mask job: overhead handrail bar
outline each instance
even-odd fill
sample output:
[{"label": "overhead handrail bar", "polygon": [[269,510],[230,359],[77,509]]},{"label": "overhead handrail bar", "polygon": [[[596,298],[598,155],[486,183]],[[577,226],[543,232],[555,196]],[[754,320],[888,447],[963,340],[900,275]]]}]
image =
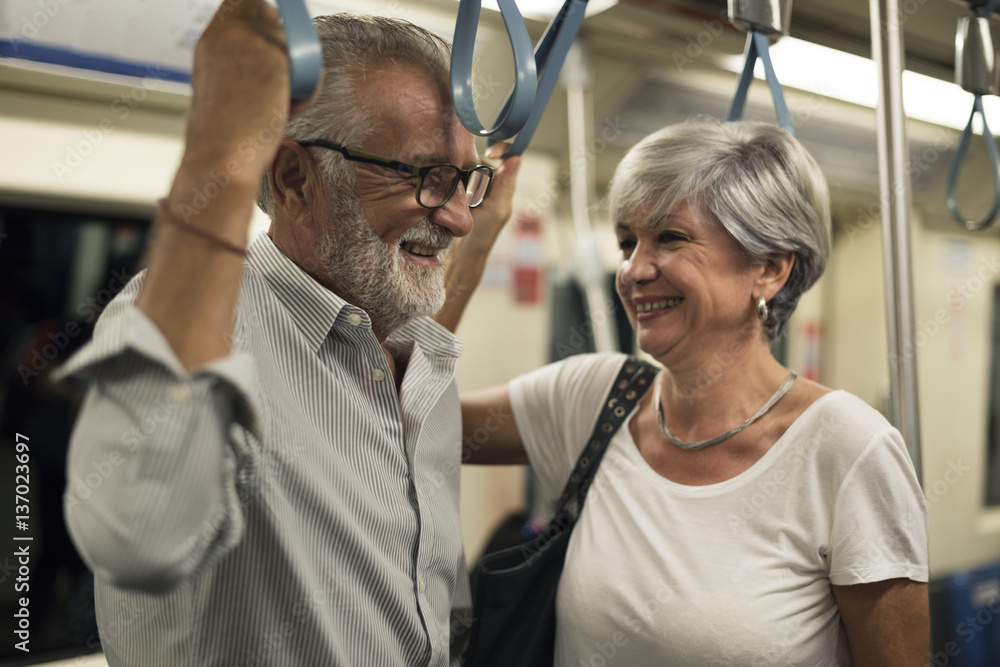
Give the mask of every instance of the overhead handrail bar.
[{"label": "overhead handrail bar", "polygon": [[730,22],[735,26],[747,32],[748,36],[744,55],[745,63],[727,117],[727,121],[739,120],[743,114],[757,59],[763,63],[766,81],[771,93],[779,126],[794,135],[794,129],[781,87],[774,70],[769,52],[769,39],[771,35],[787,35],[790,19],[789,0],[770,1],[754,0],[728,0],[728,13]]},{"label": "overhead handrail bar", "polygon": [[[966,126],[962,133],[947,176],[946,203],[952,218],[965,229],[971,231],[980,231],[988,227],[1000,212],[1000,155],[986,119],[982,96],[1000,94],[1000,69],[997,62],[997,47],[989,17],[1000,5],[1000,0],[991,0],[972,17],[960,18],[956,40],[956,82],[966,90],[974,94],[973,108]],[[984,217],[977,221],[966,219],[959,210],[956,191],[959,172],[970,142],[973,131],[973,123],[977,112],[982,120],[984,138],[993,174],[994,203]]]},{"label": "overhead handrail bar", "polygon": [[453,100],[458,117],[463,126],[475,135],[489,137],[494,140],[504,140],[517,134],[524,126],[532,112],[536,94],[537,78],[536,63],[529,34],[514,0],[497,0],[512,49],[515,69],[515,83],[507,103],[491,129],[486,129],[480,121],[475,109],[472,79],[475,45],[482,0],[460,0],[452,49],[450,77]]},{"label": "overhead handrail bar", "polygon": [[[585,15],[587,0],[567,0],[550,23],[533,53],[526,29],[521,22],[530,58],[523,58],[523,40],[518,39],[515,47],[515,33],[520,34],[514,16],[520,17],[515,7],[504,19],[515,55],[515,67],[517,71],[514,87],[504,103],[493,130],[484,130],[474,110],[471,88],[471,72],[475,31],[478,20],[481,0],[461,0],[453,48],[451,77],[453,98],[460,119],[464,126],[476,135],[488,137],[488,145],[518,135],[504,156],[520,155],[528,146],[554,89],[563,65]],[[520,54],[522,63],[530,62],[530,67],[518,65]]]},{"label": "overhead handrail bar", "polygon": [[303,0],[276,0],[284,28],[289,56],[291,99],[295,101],[305,101],[311,98],[319,83],[322,66],[322,51],[317,32]]}]

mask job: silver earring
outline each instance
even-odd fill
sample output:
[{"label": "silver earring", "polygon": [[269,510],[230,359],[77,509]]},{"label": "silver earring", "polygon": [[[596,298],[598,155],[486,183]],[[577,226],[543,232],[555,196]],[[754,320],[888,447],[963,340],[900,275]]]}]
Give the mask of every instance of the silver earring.
[{"label": "silver earring", "polygon": [[766,320],[769,314],[769,310],[765,298],[762,296],[757,298],[757,316],[762,322]]}]

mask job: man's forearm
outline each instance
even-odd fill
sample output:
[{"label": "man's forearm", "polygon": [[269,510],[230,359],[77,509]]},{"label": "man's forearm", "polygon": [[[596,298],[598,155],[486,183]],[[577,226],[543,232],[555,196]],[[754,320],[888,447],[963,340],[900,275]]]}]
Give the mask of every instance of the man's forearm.
[{"label": "man's forearm", "polygon": [[185,368],[192,370],[228,353],[235,304],[243,268],[243,258],[230,247],[244,248],[258,183],[277,150],[289,112],[288,58],[278,12],[260,0],[225,0],[196,44],[192,74],[192,102],[186,133],[185,154],[167,200],[167,209],[175,224],[160,223],[150,255],[146,280],[136,303],[160,329]]},{"label": "man's forearm", "polygon": [[[220,244],[161,220],[150,254],[147,275],[136,304],[158,327],[185,368],[189,370],[202,366],[229,353],[235,307],[243,268],[243,258]],[[183,223],[205,230],[238,247],[246,247],[248,229],[254,198],[244,185],[231,183],[220,189],[213,199],[203,198],[206,185],[213,182],[209,176],[211,169],[181,168],[167,201],[169,211]]]}]

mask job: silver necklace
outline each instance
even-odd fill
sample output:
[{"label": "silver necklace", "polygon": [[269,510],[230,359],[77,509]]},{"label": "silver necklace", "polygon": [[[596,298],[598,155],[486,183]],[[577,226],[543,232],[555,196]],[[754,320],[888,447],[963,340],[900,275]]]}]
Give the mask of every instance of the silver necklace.
[{"label": "silver necklace", "polygon": [[686,450],[699,450],[718,443],[735,435],[757,420],[770,410],[787,392],[791,387],[798,375],[792,370],[789,375],[778,389],[754,415],[741,424],[726,432],[712,438],[700,441],[683,441],[672,434],[666,424],[661,399],[661,386],[659,382],[656,383],[654,399],[656,406],[656,413],[660,429],[665,438],[677,447]]}]

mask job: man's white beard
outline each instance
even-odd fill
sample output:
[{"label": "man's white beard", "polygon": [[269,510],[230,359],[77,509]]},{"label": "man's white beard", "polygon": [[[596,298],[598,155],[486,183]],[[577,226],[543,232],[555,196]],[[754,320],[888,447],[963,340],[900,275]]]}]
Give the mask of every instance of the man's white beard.
[{"label": "man's white beard", "polygon": [[432,248],[446,248],[437,253],[443,264],[436,267],[422,267],[401,256],[404,251],[398,245],[391,247],[375,234],[353,193],[340,192],[317,254],[324,272],[338,295],[367,312],[377,335],[386,336],[416,317],[433,315],[443,306],[446,297],[443,262],[454,236],[447,230],[425,219],[404,233],[400,242],[413,241]]}]

